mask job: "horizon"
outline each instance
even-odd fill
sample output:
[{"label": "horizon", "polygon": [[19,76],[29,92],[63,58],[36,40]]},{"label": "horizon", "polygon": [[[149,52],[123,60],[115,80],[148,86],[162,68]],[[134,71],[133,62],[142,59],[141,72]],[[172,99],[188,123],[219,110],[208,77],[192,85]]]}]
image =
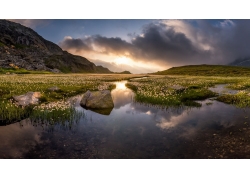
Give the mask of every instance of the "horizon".
[{"label": "horizon", "polygon": [[214,65],[227,65],[237,59],[249,57],[248,47],[250,47],[250,36],[248,36],[248,30],[250,30],[250,20],[244,20],[177,20],[170,19],[158,20],[146,19],[120,20],[116,19],[112,20],[83,20],[67,19],[68,20],[58,19],[54,20],[50,19],[15,19],[9,20],[31,28],[44,38],[56,44],[63,49],[74,55],[79,55],[86,58],[98,66],[102,66],[107,68],[114,72],[129,71],[134,74],[149,73],[166,70],[172,67],[203,64]]},{"label": "horizon", "polygon": [[[43,157],[52,159],[46,164],[50,176],[64,179],[82,177],[84,168],[84,177],[90,177],[116,179],[122,175],[122,179],[135,178],[144,178],[149,179],[166,177],[200,179],[205,173],[208,180],[215,177],[233,179],[247,176],[247,166],[239,160],[249,158],[249,131],[245,130],[250,123],[249,108],[234,107],[239,103],[250,105],[250,82],[248,77],[244,77],[240,71],[239,77],[226,77],[218,76],[214,78],[197,76],[197,77],[170,79],[166,75],[153,78],[149,81],[140,80],[136,87],[146,87],[147,97],[155,92],[161,95],[166,86],[178,87],[181,82],[185,87],[185,91],[179,91],[177,97],[183,96],[190,97],[186,90],[205,93],[204,88],[214,85],[225,92],[223,87],[230,81],[229,88],[238,88],[239,95],[235,94],[226,95],[225,101],[232,98],[232,104],[223,103],[212,98],[205,100],[200,108],[173,108],[173,114],[169,112],[172,108],[166,108],[167,113],[152,109],[150,104],[135,103],[130,110],[119,113],[115,113],[119,118],[110,117],[106,122],[101,116],[100,121],[89,113],[86,117],[88,121],[79,120],[83,125],[68,131],[58,130],[51,132],[43,130],[41,134],[39,129],[44,128],[44,124],[32,126],[27,120],[2,127],[2,145],[0,149],[11,155],[6,158],[35,157],[35,166],[29,167],[31,173],[25,173],[25,179],[32,179],[39,173],[39,178],[48,178],[48,173],[40,173],[45,164],[37,160]],[[249,42],[249,24],[248,5],[241,2],[229,3],[214,1],[204,4],[197,1],[161,1],[145,2],[135,1],[131,2],[125,1],[73,1],[67,2],[43,1],[38,4],[26,1],[3,1],[1,12],[2,19],[20,19],[14,20],[24,25],[30,27],[45,39],[56,44],[62,42],[66,45],[73,44],[67,48],[74,54],[77,49],[79,54],[97,65],[102,65],[116,72],[126,70],[133,72],[142,70],[141,65],[149,65],[144,71],[159,71],[174,67],[195,64],[228,64],[238,59],[250,57],[248,52]],[[83,78],[75,79],[73,74],[56,74],[52,75],[34,74],[20,76],[1,74],[1,82],[9,82],[3,84],[1,93],[1,101],[8,103],[11,96],[20,95],[29,91],[38,91],[47,92],[46,89],[51,86],[51,80],[56,83],[52,86],[65,87],[65,92],[76,93],[79,89],[79,82],[83,82],[81,89],[88,88],[82,80],[86,77],[93,79],[96,74],[79,74]],[[163,44],[171,43],[176,48],[192,54],[176,53],[170,54],[166,51],[157,50],[164,53],[157,55],[153,49],[144,47],[145,43],[132,43],[128,32],[141,42],[148,40],[148,35],[144,40],[140,36],[143,30],[151,30],[149,24],[153,22],[165,20],[172,22],[176,19],[186,26],[171,25],[174,34],[178,34],[190,44],[189,49],[184,44],[174,43],[173,39],[163,39]],[[109,159],[116,155],[122,157],[130,152],[129,161],[118,159],[113,163],[104,159],[85,163],[83,159],[79,161],[67,161],[67,165],[52,160],[57,154],[61,158],[70,157],[74,158],[86,156],[105,153]],[[2,165],[6,177],[10,175],[19,178],[28,163],[14,159]],[[137,63],[135,68],[127,69],[121,60],[116,62],[117,55],[123,55],[114,48],[123,47],[123,43],[132,54],[128,57]],[[104,53],[96,53],[93,44],[101,48],[105,45],[110,45],[112,38],[119,37],[121,46],[106,46],[117,53],[112,57]],[[155,28],[158,33],[159,37],[170,37],[165,25],[159,28]],[[103,83],[111,77],[117,79],[117,74],[105,76],[99,74],[101,81],[93,80],[93,83]],[[85,49],[78,51],[75,41],[90,46],[89,51]],[[116,23],[113,21],[102,23],[92,19],[116,19]],[[160,130],[155,134],[152,128],[170,127],[169,130]],[[154,156],[150,161],[143,161],[134,158],[148,158],[147,154]],[[117,99],[131,99],[124,93],[119,95]],[[207,44],[212,48],[208,52],[203,50]],[[235,159],[232,164],[221,159]],[[167,159],[159,159],[159,155],[164,153]],[[168,160],[179,154],[179,160]],[[200,158],[201,163],[197,163],[191,158]],[[100,39],[108,40],[108,44],[100,43]],[[224,76],[231,76],[225,67]],[[217,164],[209,160],[209,158],[216,159]],[[72,37],[66,44],[65,37]],[[148,57],[138,52],[149,53]],[[7,114],[4,106],[2,115]],[[28,156],[21,156],[20,153],[28,154]],[[121,19],[130,19],[125,23]],[[189,21],[200,21],[193,24]],[[41,77],[28,79],[25,77]],[[123,108],[119,102],[119,110]],[[124,169],[132,173],[124,173]],[[208,169],[215,173],[207,173]],[[69,90],[67,85],[73,85]],[[44,96],[51,96],[45,92]],[[182,159],[190,155],[189,159]],[[198,171],[193,173],[194,167]],[[84,21],[86,24],[81,30]],[[129,118],[132,113],[135,117]],[[198,96],[195,92],[193,98]],[[115,173],[110,173],[111,168]],[[95,38],[99,34],[101,38]],[[65,84],[64,78],[68,80]],[[80,133],[80,137],[75,136]]]}]

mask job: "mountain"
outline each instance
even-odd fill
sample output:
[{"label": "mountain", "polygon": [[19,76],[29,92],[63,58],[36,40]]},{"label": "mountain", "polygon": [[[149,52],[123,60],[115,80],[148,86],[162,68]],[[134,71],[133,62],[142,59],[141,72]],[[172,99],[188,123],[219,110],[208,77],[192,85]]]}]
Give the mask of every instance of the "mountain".
[{"label": "mountain", "polygon": [[131,72],[129,71],[124,71],[120,72],[114,72],[117,74],[131,74]]},{"label": "mountain", "polygon": [[248,67],[250,67],[250,57],[247,57],[243,58],[239,58],[227,65],[235,66]]},{"label": "mountain", "polygon": [[189,65],[187,66],[173,67],[167,70],[161,71],[156,72],[151,74],[160,75],[183,75],[202,76],[250,76],[250,68],[244,67],[227,66],[223,65]]},{"label": "mountain", "polygon": [[67,52],[62,50],[59,46],[45,39],[30,28],[24,26],[20,24],[5,20],[0,20],[0,67],[5,68],[15,67],[22,68],[29,70],[43,70],[55,72],[76,73],[112,73],[110,70],[101,66],[97,66],[85,58],[80,56],[73,55]]}]

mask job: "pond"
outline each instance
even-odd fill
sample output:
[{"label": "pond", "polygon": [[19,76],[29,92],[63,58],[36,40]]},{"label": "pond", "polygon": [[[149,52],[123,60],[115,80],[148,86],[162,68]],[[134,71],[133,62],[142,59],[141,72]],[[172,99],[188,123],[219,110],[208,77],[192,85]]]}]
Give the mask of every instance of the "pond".
[{"label": "pond", "polygon": [[76,119],[71,127],[64,124],[50,125],[35,123],[28,118],[19,122],[4,126],[0,126],[0,158],[78,158],[82,159],[89,158],[107,158],[105,159],[124,158],[128,159],[135,158],[152,159],[199,158],[250,158],[250,111],[247,109],[242,109],[213,100],[196,101],[201,103],[203,107],[197,108],[161,108],[149,105],[134,102],[134,93],[125,86],[126,81],[116,82],[116,88],[111,92],[114,103],[114,107],[108,116],[84,109],[78,104],[82,96],[75,97],[76,102],[75,109],[83,114],[80,119]]}]

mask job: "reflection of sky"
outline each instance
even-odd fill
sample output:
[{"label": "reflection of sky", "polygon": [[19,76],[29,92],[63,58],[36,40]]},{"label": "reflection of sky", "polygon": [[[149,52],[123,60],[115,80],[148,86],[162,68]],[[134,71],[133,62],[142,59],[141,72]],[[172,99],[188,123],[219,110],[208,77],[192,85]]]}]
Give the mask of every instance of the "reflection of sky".
[{"label": "reflection of sky", "polygon": [[[232,126],[245,116],[243,110],[220,102],[207,100],[205,101],[201,101],[203,107],[199,108],[177,108],[160,109],[155,107],[133,102],[132,98],[133,92],[121,84],[126,82],[119,82],[118,89],[112,90],[112,96],[114,101],[115,107],[110,115],[111,116],[100,118],[98,114],[92,115],[104,120],[108,121],[111,119],[118,119],[121,121],[125,121],[131,125],[136,124],[135,121],[141,123],[140,127],[144,129],[148,129],[143,125],[151,124],[151,126],[156,126],[158,130],[168,130],[168,132],[174,131],[178,130],[178,136],[186,137],[190,135],[194,135],[201,130],[215,129],[219,127],[227,128]],[[212,105],[207,105],[206,102],[212,102]]]},{"label": "reflection of sky", "polygon": [[213,91],[220,94],[236,94],[240,91],[226,88],[227,84],[218,84],[220,85],[215,85],[215,87],[210,87],[209,90]]},{"label": "reflection of sky", "polygon": [[42,133],[42,128],[37,128],[33,126],[25,120],[21,122],[6,126],[0,126],[0,143],[1,141],[0,150],[0,158],[8,158],[12,157],[17,158],[21,157],[23,153],[27,152],[30,148],[34,147],[37,144],[42,142],[40,136],[41,131]]},{"label": "reflection of sky", "polygon": [[[32,149],[36,145],[47,143],[47,148],[50,147],[61,149],[62,143],[67,145],[68,150],[61,151],[60,157],[68,157],[73,151],[68,147],[76,148],[77,144],[82,144],[81,149],[85,149],[85,146],[95,147],[100,153],[103,151],[118,153],[116,157],[122,157],[118,154],[122,152],[130,153],[127,158],[154,157],[152,153],[159,152],[156,148],[174,153],[177,147],[182,154],[184,145],[183,140],[193,139],[204,134],[213,134],[219,132],[223,129],[230,128],[249,120],[244,118],[247,116],[250,117],[250,112],[219,102],[207,100],[201,102],[203,107],[197,108],[175,108],[161,109],[151,106],[133,102],[133,92],[125,87],[125,81],[116,85],[117,89],[112,90],[112,96],[115,106],[110,115],[102,115],[89,110],[85,110],[79,106],[76,108],[85,112],[85,116],[73,130],[64,131],[60,130],[56,132],[44,132],[41,127],[34,127],[26,123],[26,121],[22,121],[23,127],[17,123],[10,125],[0,127],[0,157],[5,157],[4,153],[9,157],[18,157]],[[51,138],[51,143],[40,139],[49,139],[45,137]],[[212,105],[207,105],[206,102],[212,102]],[[114,157],[112,156],[102,156],[105,157]],[[48,133],[54,133],[51,135]]]},{"label": "reflection of sky", "polygon": [[120,81],[122,82],[118,82],[114,83],[116,84],[116,89],[112,90],[112,96],[114,103],[115,109],[118,109],[123,106],[127,104],[131,103],[133,96],[133,92],[125,86],[125,85],[127,81]]}]

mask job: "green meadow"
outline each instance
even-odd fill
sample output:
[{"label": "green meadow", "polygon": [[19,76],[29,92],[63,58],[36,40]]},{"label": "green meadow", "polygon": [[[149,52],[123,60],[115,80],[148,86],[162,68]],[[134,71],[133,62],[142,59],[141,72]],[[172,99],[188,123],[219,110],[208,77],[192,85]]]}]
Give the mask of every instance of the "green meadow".
[{"label": "green meadow", "polygon": [[[10,121],[14,120],[23,119],[31,116],[34,117],[39,117],[39,113],[45,118],[55,119],[55,117],[59,117],[57,119],[67,118],[72,111],[72,107],[68,104],[66,102],[67,99],[73,96],[85,93],[88,90],[94,91],[97,90],[111,90],[115,88],[114,81],[118,81],[125,80],[136,77],[140,77],[142,75],[123,75],[87,74],[10,74],[0,75],[0,120],[5,120]],[[36,106],[21,107],[15,104],[12,97],[15,96],[24,94],[31,91],[34,92],[39,92],[43,95],[39,100],[40,104]],[[48,90],[52,87],[58,87],[59,89],[55,91]],[[51,103],[55,105],[52,106],[44,106]]]},{"label": "green meadow", "polygon": [[[36,74],[4,74],[0,75],[0,120],[5,120],[9,121],[27,118],[28,117],[43,120],[50,119],[51,124],[63,119],[71,119],[78,115],[67,101],[67,99],[73,96],[85,93],[88,90],[111,90],[115,88],[115,81],[127,80],[126,86],[132,90],[135,94],[134,100],[137,102],[164,107],[179,107],[183,106],[200,107],[201,105],[197,100],[204,100],[210,98],[242,108],[250,107],[250,78],[247,76],[235,76],[237,75],[227,76],[226,74],[219,76],[216,73],[214,76],[208,75],[197,75],[193,76],[187,75],[181,75],[188,70],[181,67],[178,71],[178,75],[174,74],[162,75],[151,74],[144,78],[138,79],[135,77],[142,77],[146,75],[120,74]],[[42,96],[39,100],[39,104],[26,107],[19,107],[13,100],[13,96],[24,94],[30,91],[37,92],[41,92]],[[220,84],[225,84],[228,89],[238,90],[236,94],[219,94],[209,89]],[[60,89],[53,91],[49,90],[50,87],[57,87]]]}]

